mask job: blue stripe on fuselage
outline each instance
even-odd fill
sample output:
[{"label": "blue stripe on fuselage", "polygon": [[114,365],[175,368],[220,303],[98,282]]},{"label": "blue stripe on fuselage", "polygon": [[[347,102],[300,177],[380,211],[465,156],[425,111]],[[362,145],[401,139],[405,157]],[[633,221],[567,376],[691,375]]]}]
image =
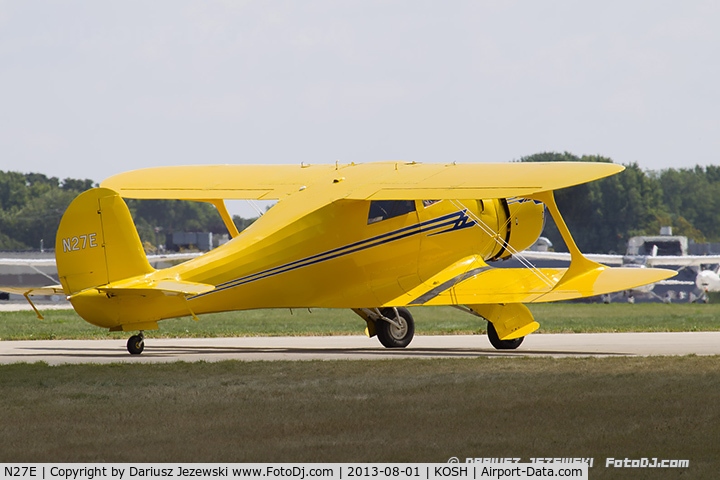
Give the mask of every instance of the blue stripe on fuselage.
[{"label": "blue stripe on fuselage", "polygon": [[463,210],[414,225],[334,249],[299,260],[230,281],[216,286],[214,290],[191,297],[193,299],[269,277],[326,261],[399,240],[422,233],[449,227],[445,229],[428,235],[436,235],[470,227],[476,224],[467,214],[467,210]]}]

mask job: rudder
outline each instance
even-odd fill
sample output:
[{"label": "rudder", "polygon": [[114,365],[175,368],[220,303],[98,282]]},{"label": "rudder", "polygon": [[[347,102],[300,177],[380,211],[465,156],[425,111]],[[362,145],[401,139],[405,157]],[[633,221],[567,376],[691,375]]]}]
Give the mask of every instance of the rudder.
[{"label": "rudder", "polygon": [[127,206],[118,193],[113,190],[105,188],[94,188],[83,193],[74,199],[63,215],[56,237],[55,254],[59,278],[66,295],[72,295],[78,292],[119,280],[153,272],[145,254],[138,234]]}]

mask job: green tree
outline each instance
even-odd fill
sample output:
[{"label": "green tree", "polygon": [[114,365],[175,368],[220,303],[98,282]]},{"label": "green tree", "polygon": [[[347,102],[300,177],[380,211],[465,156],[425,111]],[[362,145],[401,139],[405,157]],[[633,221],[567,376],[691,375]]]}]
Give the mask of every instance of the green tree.
[{"label": "green tree", "polygon": [[28,194],[26,180],[23,174],[16,172],[6,172],[0,171],[0,210],[6,211],[10,211],[14,209],[20,208],[26,203]]},{"label": "green tree", "polygon": [[93,181],[89,179],[81,180],[67,178],[62,181],[61,188],[64,190],[68,191],[83,192],[90,189],[94,187],[95,185]]},{"label": "green tree", "polygon": [[664,193],[662,199],[667,211],[667,217],[674,228],[674,233],[687,236],[699,242],[706,241],[720,241],[720,167],[715,166],[703,167],[697,166],[691,169],[667,169],[656,175]]},{"label": "green tree", "polygon": [[[596,181],[556,191],[555,196],[560,210],[581,251],[597,253],[624,253],[628,238],[635,235],[657,235],[660,226],[672,225],[675,234],[687,236],[696,241],[720,241],[720,166],[713,166],[645,172],[636,164],[631,164],[621,173]],[[0,250],[38,249],[41,238],[48,249],[54,246],[56,231],[63,213],[76,195],[95,186],[93,181],[67,178],[60,182],[58,178],[36,173],[0,172]],[[228,233],[215,207],[207,203],[175,200],[135,200],[126,200],[142,240],[153,245],[164,243],[166,234],[180,231]],[[521,158],[522,162],[553,161],[613,162],[610,158],[597,155],[577,156],[571,153],[544,152]],[[554,244],[557,251],[567,250],[553,221],[548,219],[544,233]],[[241,232],[255,220],[236,216],[232,219]]]},{"label": "green tree", "polygon": [[61,187],[58,178],[36,173],[23,174],[16,172],[0,172],[0,248],[10,250],[38,249],[42,243],[48,248],[54,247],[56,233],[62,215],[73,198],[82,191],[92,187],[93,182],[89,180],[80,180],[66,179]]},{"label": "green tree", "polygon": [[[556,191],[555,196],[558,207],[578,246],[582,251],[597,253],[624,253],[628,239],[633,235],[650,234],[656,232],[657,217],[661,209],[662,194],[659,183],[640,169],[637,164],[630,164],[623,172],[606,178]],[[613,163],[610,158],[594,155],[578,157],[567,152],[562,154],[547,152],[521,158],[522,162],[551,161],[573,161]],[[548,221],[544,233],[553,243],[556,251],[567,251],[567,247],[561,237],[553,221]]]},{"label": "green tree", "polygon": [[[165,235],[177,232],[211,232],[215,234],[224,234],[229,233],[218,211],[211,204],[203,202],[176,200],[138,200],[128,199],[126,201],[130,210],[143,243],[149,243],[154,246],[165,243]],[[233,220],[237,228],[241,231],[252,223],[255,219],[244,219],[235,215]]]},{"label": "green tree", "polygon": [[11,232],[14,239],[33,249],[40,249],[41,239],[46,248],[54,248],[56,234],[63,214],[69,204],[78,194],[74,191],[65,191],[58,188],[51,188],[38,197],[31,198],[26,205],[13,216]]}]

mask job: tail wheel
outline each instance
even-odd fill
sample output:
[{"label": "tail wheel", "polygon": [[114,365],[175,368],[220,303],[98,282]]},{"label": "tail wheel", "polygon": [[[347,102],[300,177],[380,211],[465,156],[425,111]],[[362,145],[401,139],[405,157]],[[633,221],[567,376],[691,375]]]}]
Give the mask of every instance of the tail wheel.
[{"label": "tail wheel", "polygon": [[525,337],[520,337],[515,339],[505,340],[499,339],[498,335],[494,326],[492,322],[488,322],[487,331],[488,338],[493,347],[499,350],[507,350],[514,349],[518,348],[523,341]]},{"label": "tail wheel", "polygon": [[[375,322],[376,333],[382,345],[388,348],[404,348],[412,341],[415,329],[413,317],[406,308],[401,307],[396,309],[392,308],[386,308],[381,311],[381,314],[392,321],[393,323],[380,319]],[[395,312],[397,309],[397,317]]]},{"label": "tail wheel", "polygon": [[130,354],[134,355],[138,355],[142,353],[144,349],[144,336],[141,331],[141,334],[131,336],[127,343],[127,349]]}]

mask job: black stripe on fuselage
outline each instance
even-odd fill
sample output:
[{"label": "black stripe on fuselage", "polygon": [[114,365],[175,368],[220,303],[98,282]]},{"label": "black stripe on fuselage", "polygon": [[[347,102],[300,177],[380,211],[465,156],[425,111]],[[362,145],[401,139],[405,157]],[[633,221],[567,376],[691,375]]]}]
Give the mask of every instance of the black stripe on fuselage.
[{"label": "black stripe on fuselage", "polygon": [[459,283],[492,268],[488,266],[484,266],[470,270],[447,281],[433,288],[414,300],[408,303],[408,305],[422,305],[426,303],[439,295],[443,292],[453,287]]}]

